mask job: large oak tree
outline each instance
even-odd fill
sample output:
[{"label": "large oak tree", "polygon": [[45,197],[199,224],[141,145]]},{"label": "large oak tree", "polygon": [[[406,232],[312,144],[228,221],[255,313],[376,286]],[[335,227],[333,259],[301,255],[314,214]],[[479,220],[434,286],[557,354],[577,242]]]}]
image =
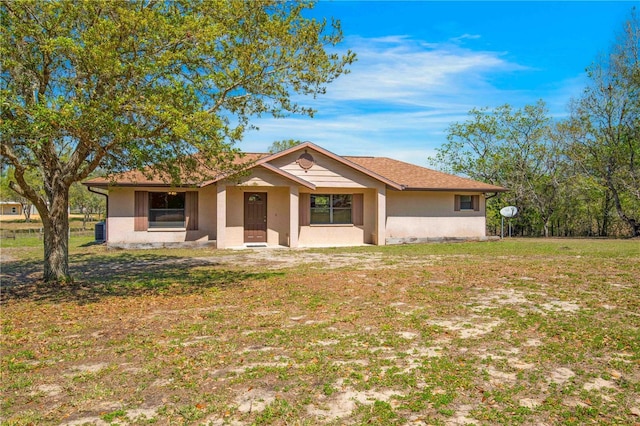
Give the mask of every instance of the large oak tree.
[{"label": "large oak tree", "polygon": [[[146,168],[150,172],[160,172],[175,183],[185,176],[184,170],[228,170],[235,153],[234,142],[240,140],[252,117],[267,113],[277,117],[291,113],[312,115],[314,111],[296,102],[297,96],[323,94],[326,84],[346,72],[355,55],[349,51],[343,56],[330,51],[342,38],[339,22],[316,21],[305,16],[314,4],[303,2],[224,0],[120,1],[116,0],[20,1],[0,0],[1,109],[0,113],[1,159],[15,168],[12,190],[32,201],[42,218],[44,231],[44,280],[54,282],[68,280],[68,207],[70,186],[90,175],[98,167],[109,172]],[[25,179],[30,170],[38,170],[43,178],[44,196]]]}]

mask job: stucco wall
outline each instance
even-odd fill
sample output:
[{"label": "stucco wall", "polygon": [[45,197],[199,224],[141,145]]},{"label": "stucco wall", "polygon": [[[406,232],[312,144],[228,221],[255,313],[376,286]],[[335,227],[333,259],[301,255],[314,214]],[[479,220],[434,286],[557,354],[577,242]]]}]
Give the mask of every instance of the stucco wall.
[{"label": "stucco wall", "polygon": [[375,205],[377,191],[373,189],[360,189],[338,188],[321,187],[313,191],[301,189],[299,193],[322,194],[347,194],[364,193],[363,206],[363,226],[358,226],[346,224],[334,225],[314,225],[300,226],[299,231],[299,247],[349,246],[367,244],[371,244],[375,242],[374,238],[376,219],[376,203]]},{"label": "stucco wall", "polygon": [[22,205],[18,203],[14,203],[6,202],[0,204],[0,215],[5,215],[12,216],[21,215],[22,213]]},{"label": "stucco wall", "polygon": [[[109,188],[109,210],[107,222],[107,242],[114,245],[125,244],[149,244],[211,241],[216,239],[216,193],[215,186],[198,189],[198,230],[192,231],[181,230],[169,231],[160,230],[134,231],[134,191],[166,191],[166,189],[150,188]],[[177,192],[183,189],[176,189]]]},{"label": "stucco wall", "polygon": [[[227,208],[226,247],[242,246],[244,243],[244,192],[260,192],[267,193],[267,245],[280,245],[287,246],[289,243],[289,187],[258,186],[251,184],[240,186],[227,186]],[[250,179],[249,182],[255,182],[255,179]]]},{"label": "stucco wall", "polygon": [[387,205],[386,238],[476,238],[485,236],[485,198],[480,194],[480,211],[454,211],[454,196],[467,194],[472,195],[476,194],[460,192],[410,191],[403,192],[395,191],[387,191]]},{"label": "stucco wall", "polygon": [[[289,202],[290,186],[297,186],[299,193],[332,194],[343,194],[364,193],[364,220],[362,226],[346,225],[315,225],[298,227],[298,247],[309,247],[370,244],[376,242],[377,189],[384,191],[384,184],[349,168],[330,158],[312,151],[316,164],[306,172],[295,163],[299,153],[278,159],[276,165],[290,173],[318,186],[314,191],[299,185],[291,180],[259,167],[254,169],[250,175],[227,183],[227,208],[225,236],[225,247],[243,246],[244,242],[244,191],[267,192],[267,244],[288,246],[290,242],[290,206]],[[297,205],[293,211],[298,214]]]}]

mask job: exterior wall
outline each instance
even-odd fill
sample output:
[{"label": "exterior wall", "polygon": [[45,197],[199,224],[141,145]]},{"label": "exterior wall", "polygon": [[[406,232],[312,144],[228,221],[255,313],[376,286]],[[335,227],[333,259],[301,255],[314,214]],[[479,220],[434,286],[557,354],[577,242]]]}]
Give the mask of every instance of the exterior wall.
[{"label": "exterior wall", "polygon": [[232,184],[244,187],[253,187],[257,186],[262,187],[288,187],[291,185],[297,185],[292,181],[269,170],[267,170],[261,167],[255,167],[249,176],[242,177],[235,182],[229,182],[228,185]]},{"label": "exterior wall", "polygon": [[410,191],[403,192],[395,191],[387,191],[386,239],[415,239],[438,238],[482,238],[486,236],[485,203],[484,197],[480,196],[480,211],[454,211],[454,198],[455,194],[464,195],[478,195],[478,193]]},{"label": "exterior wall", "polygon": [[[198,230],[188,231],[184,229],[170,230],[160,230],[134,231],[134,191],[167,191],[163,188],[144,187],[136,188],[113,187],[109,189],[109,207],[107,223],[107,243],[116,246],[130,244],[146,244],[155,245],[169,243],[197,242],[202,243],[216,239],[216,186],[210,186],[198,190]],[[175,189],[180,192],[183,189]]]},{"label": "exterior wall", "polygon": [[267,245],[276,245],[289,246],[289,187],[259,186],[252,184],[248,185],[234,186],[227,186],[227,198],[226,231],[225,247],[235,247],[244,245],[244,192],[263,192],[267,193]]},{"label": "exterior wall", "polygon": [[20,203],[16,203],[4,202],[5,203],[0,203],[0,215],[5,215],[12,216],[21,215],[22,213],[22,206]]},{"label": "exterior wall", "polygon": [[299,166],[296,162],[300,155],[300,152],[296,152],[277,159],[271,162],[272,165],[291,174],[314,184],[318,187],[329,188],[370,188],[379,185],[378,181],[331,158],[310,149],[309,152],[314,158],[314,164],[309,170],[305,170]]},{"label": "exterior wall", "polygon": [[[385,190],[385,185],[326,156],[310,150],[315,162],[312,168],[306,171],[295,162],[301,153],[297,152],[279,159],[271,164],[318,187],[314,190],[300,186],[291,180],[259,167],[255,168],[250,175],[233,182],[227,182],[227,209],[224,247],[242,246],[244,242],[244,192],[267,192],[267,245],[290,246],[292,241],[290,222],[291,218],[290,197],[291,192],[325,194],[343,194],[364,193],[364,220],[362,226],[348,225],[320,225],[298,226],[297,247],[343,246],[369,244],[375,244],[377,237],[376,219],[377,213],[377,193]],[[293,210],[297,218],[298,208]]]},{"label": "exterior wall", "polygon": [[324,188],[318,188],[314,191],[310,191],[306,188],[300,189],[300,193],[321,194],[345,194],[364,193],[363,206],[363,225],[359,226],[347,224],[331,225],[308,225],[299,227],[299,247],[353,246],[367,244],[375,244],[376,232],[376,203],[377,189],[351,189],[322,187]]},{"label": "exterior wall", "polygon": [[[478,193],[423,191],[399,191],[388,189],[385,184],[330,157],[308,149],[314,160],[313,166],[306,171],[295,162],[301,156],[299,151],[276,159],[270,164],[317,186],[314,191],[294,180],[260,166],[253,168],[250,175],[222,182],[198,189],[198,230],[190,231],[183,229],[134,231],[134,191],[166,191],[168,188],[118,187],[109,189],[109,209],[107,223],[107,240],[110,245],[146,244],[155,245],[189,242],[201,243],[216,240],[219,248],[244,246],[244,192],[263,192],[267,194],[267,246],[310,247],[373,244],[383,245],[389,242],[419,241],[434,238],[485,238],[485,199],[480,195],[480,211],[454,211],[455,195],[478,195]],[[363,194],[363,225],[298,225],[298,205],[301,194]]]}]

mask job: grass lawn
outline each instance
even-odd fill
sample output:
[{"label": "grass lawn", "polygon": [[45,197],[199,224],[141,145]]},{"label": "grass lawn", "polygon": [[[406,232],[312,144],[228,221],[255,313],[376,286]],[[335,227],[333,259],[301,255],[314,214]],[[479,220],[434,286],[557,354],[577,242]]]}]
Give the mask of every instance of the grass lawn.
[{"label": "grass lawn", "polygon": [[116,424],[307,425],[326,424],[431,425],[498,424],[529,425],[640,424],[640,240],[509,240],[487,243],[438,244],[308,250],[172,250],[118,251],[91,244],[89,237],[71,239],[71,264],[75,283],[53,289],[41,286],[41,240],[2,240],[0,423],[9,425],[46,424]]}]

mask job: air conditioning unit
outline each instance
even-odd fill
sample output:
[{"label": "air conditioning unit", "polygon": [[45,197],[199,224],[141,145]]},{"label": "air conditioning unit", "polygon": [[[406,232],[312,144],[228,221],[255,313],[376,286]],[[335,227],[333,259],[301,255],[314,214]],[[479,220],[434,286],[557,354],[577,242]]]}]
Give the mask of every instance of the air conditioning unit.
[{"label": "air conditioning unit", "polygon": [[99,222],[95,224],[95,241],[98,242],[104,242],[106,239],[106,223],[104,222]]}]

